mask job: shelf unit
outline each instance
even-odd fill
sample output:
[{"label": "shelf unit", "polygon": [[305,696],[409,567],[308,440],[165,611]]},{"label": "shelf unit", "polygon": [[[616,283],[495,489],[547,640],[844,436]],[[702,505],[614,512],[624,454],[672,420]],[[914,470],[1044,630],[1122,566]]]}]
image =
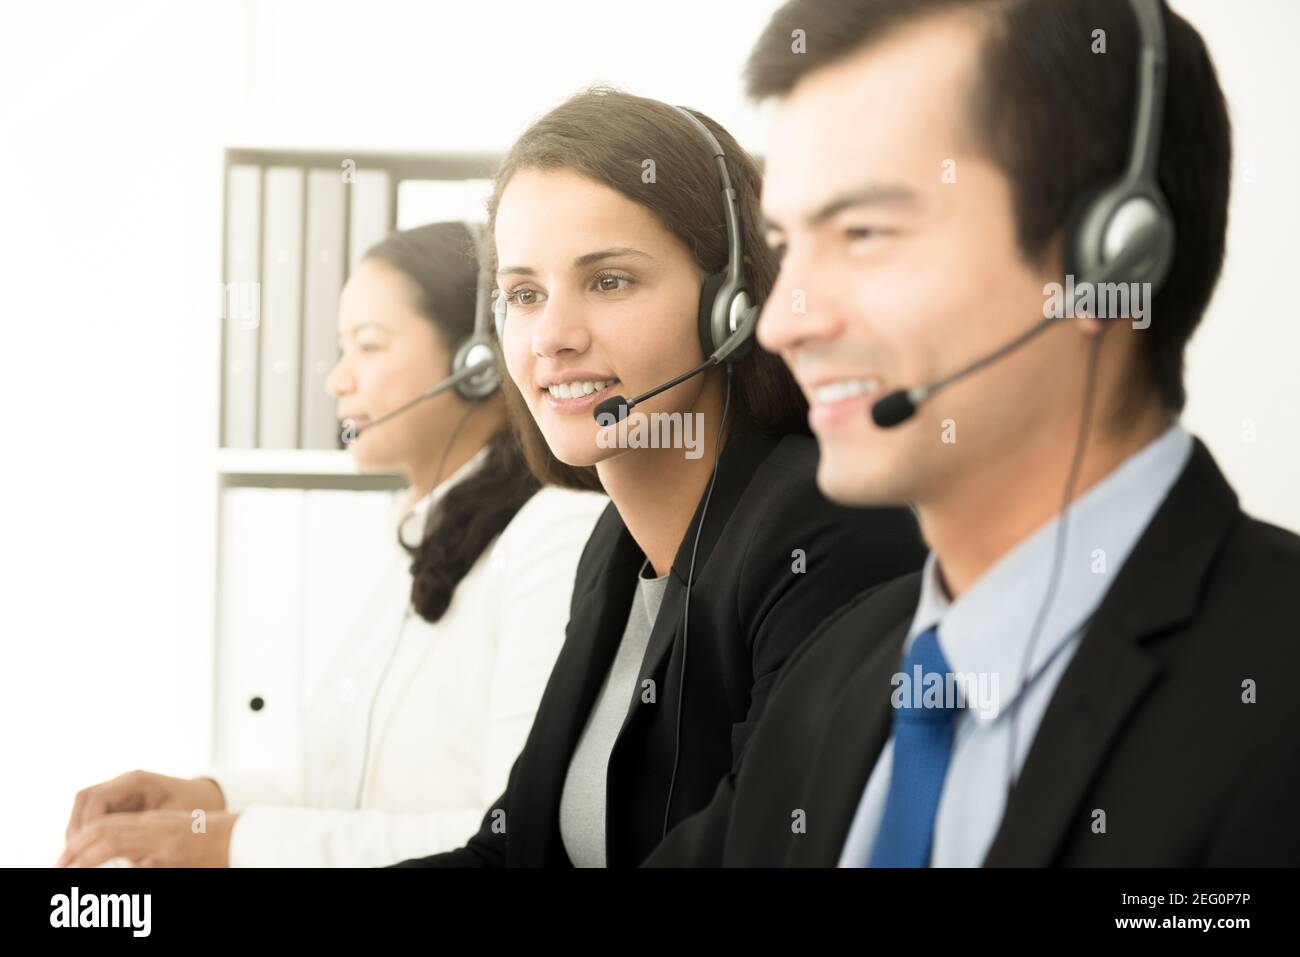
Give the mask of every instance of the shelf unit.
[{"label": "shelf unit", "polygon": [[[237,329],[230,309],[232,209],[231,169],[243,168],[247,182],[256,183],[257,210],[244,209],[240,229],[255,229],[256,249],[244,269],[256,271],[257,338],[262,344],[253,368],[246,371],[253,390],[252,408],[260,416],[266,407],[260,392],[267,369],[257,368],[266,354],[267,302],[262,272],[270,265],[296,261],[299,287],[289,299],[296,313],[288,318],[297,328],[299,375],[306,377],[304,298],[308,280],[311,202],[307,191],[311,175],[334,170],[346,185],[345,171],[382,176],[387,189],[369,192],[376,205],[359,209],[356,192],[345,187],[342,206],[343,258],[333,265],[339,289],[365,249],[394,229],[446,220],[483,219],[483,201],[500,157],[484,153],[400,153],[242,148],[226,149],[223,169],[222,308],[218,383],[221,394],[211,470],[214,511],[210,646],[202,655],[212,665],[211,700],[203,704],[210,725],[205,729],[209,753],[216,763],[230,758],[230,740],[252,741],[246,727],[237,735],[231,731],[231,716],[249,705],[234,699],[227,672],[231,651],[230,621],[249,621],[249,607],[230,608],[226,573],[237,552],[258,551],[263,543],[271,547],[274,530],[250,528],[245,520],[235,521],[245,537],[232,536],[231,497],[249,489],[345,492],[368,497],[361,513],[373,517],[378,495],[393,503],[405,483],[399,475],[360,474],[347,451],[337,441],[334,448],[256,447],[257,441],[243,441],[240,447],[226,447],[232,332]],[[268,170],[299,170],[301,178],[296,235],[299,245],[275,261],[269,258],[266,175]],[[283,668],[294,657],[282,646],[289,638],[270,635],[266,654]],[[375,538],[387,545],[393,529],[380,528]],[[349,549],[346,529],[341,529],[339,550]],[[301,443],[307,431],[300,419],[295,431]],[[317,533],[311,548],[327,553]],[[303,601],[313,600],[309,590],[299,582]],[[345,556],[356,565],[358,555]],[[259,538],[249,543],[249,531]]]}]

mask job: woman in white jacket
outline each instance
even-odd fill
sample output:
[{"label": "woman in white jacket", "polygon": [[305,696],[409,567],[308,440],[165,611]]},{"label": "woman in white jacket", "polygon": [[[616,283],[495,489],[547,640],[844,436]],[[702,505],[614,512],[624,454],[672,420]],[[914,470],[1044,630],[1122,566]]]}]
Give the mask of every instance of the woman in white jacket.
[{"label": "woman in white jacket", "polygon": [[339,316],[341,358],[328,379],[355,460],[362,470],[402,471],[410,490],[397,525],[397,540],[375,587],[359,604],[356,624],[322,677],[304,717],[300,764],[274,774],[248,774],[229,769],[186,780],[138,770],[80,791],[75,800],[60,866],[91,866],[116,859],[147,866],[376,866],[460,846],[476,831],[488,806],[503,790],[564,637],[576,564],[606,497],[589,491],[538,488],[505,421],[499,391],[480,399],[453,389],[378,422],[448,374],[455,350],[474,331],[477,276],[473,237],[463,224],[443,223],[391,235],[369,252],[342,291]]}]

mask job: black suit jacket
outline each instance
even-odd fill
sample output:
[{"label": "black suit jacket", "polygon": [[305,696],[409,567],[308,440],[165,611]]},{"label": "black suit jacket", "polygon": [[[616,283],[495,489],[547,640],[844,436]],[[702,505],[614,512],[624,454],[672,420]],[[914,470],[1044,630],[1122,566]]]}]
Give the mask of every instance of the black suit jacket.
[{"label": "black suit jacket", "polygon": [[[1043,716],[985,865],[1300,865],[1300,631],[1295,605],[1300,589],[1300,537],[1249,518],[1199,439],[1188,463],[1098,607]],[[655,865],[835,866],[871,770],[891,732],[890,692],[920,591],[917,573],[849,602],[793,657],[777,685],[739,771],[722,782],[708,809],[674,832],[647,863]],[[1243,703],[1245,681],[1256,682],[1257,703]],[[1106,833],[1092,832],[1096,809],[1105,811]],[[795,812],[805,812],[806,833],[794,833]]]},{"label": "black suit jacket", "polygon": [[[681,721],[681,756],[669,819],[671,825],[706,806],[720,779],[733,769],[765,704],[778,670],[821,620],[859,590],[920,568],[925,554],[913,514],[905,509],[853,510],[830,504],[815,487],[817,448],[811,436],[738,431],[725,442],[698,549],[691,592],[688,641],[683,642],[683,598],[700,512],[699,506],[677,553],[626,718],[610,757],[607,786],[607,861],[610,866],[636,866],[661,840],[676,743],[676,720],[684,653],[686,660]],[[559,830],[559,804],[569,762],[623,636],[643,555],[612,504],[597,523],[578,566],[566,639],[544,692],[530,734],[510,774],[507,789],[485,816],[479,833],[459,850],[407,862],[401,866],[570,866]],[[646,680],[654,681],[653,703],[641,695]],[[804,551],[806,571],[795,571],[797,549]]]}]

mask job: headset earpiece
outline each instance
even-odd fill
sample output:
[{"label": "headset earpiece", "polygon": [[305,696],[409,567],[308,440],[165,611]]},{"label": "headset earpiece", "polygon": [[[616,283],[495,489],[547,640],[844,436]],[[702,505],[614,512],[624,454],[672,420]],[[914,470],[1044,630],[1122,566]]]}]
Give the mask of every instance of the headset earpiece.
[{"label": "headset earpiece", "polygon": [[451,370],[452,376],[485,360],[491,364],[481,372],[457,383],[455,387],[457,393],[461,398],[471,402],[482,401],[494,393],[500,385],[500,375],[496,363],[496,355],[488,336],[488,313],[494,309],[491,292],[493,285],[491,278],[482,265],[481,230],[476,224],[464,223],[475,250],[478,273],[475,308],[474,330],[470,337],[461,344],[454,355]]},{"label": "headset earpiece", "polygon": [[1066,273],[1074,275],[1076,282],[1095,282],[1108,264],[1121,257],[1136,257],[1137,266],[1128,274],[1110,281],[1149,283],[1156,292],[1167,275],[1173,259],[1175,243],[1175,232],[1171,213],[1160,191],[1122,181],[1113,186],[1092,191],[1075,212],[1067,237],[1065,252]]},{"label": "headset earpiece", "polygon": [[1139,31],[1138,71],[1130,154],[1125,172],[1113,182],[1092,189],[1078,205],[1067,226],[1063,255],[1066,274],[1074,276],[1076,282],[1096,283],[1110,264],[1121,258],[1135,264],[1125,275],[1105,276],[1105,281],[1150,283],[1156,292],[1168,274],[1174,257],[1176,234],[1172,213],[1158,183],[1159,149],[1165,105],[1167,60],[1163,0],[1130,0]]},{"label": "headset earpiece", "polygon": [[457,383],[456,390],[461,397],[468,401],[481,401],[494,393],[500,385],[495,354],[490,343],[486,339],[471,338],[461,344],[453,360],[452,370],[453,374],[484,361],[491,363],[486,369]]},{"label": "headset earpiece", "polygon": [[727,236],[727,264],[722,271],[707,278],[701,289],[698,311],[698,329],[701,348],[706,359],[718,353],[718,363],[734,363],[746,354],[753,335],[752,323],[748,321],[753,304],[751,295],[744,285],[743,272],[744,250],[737,196],[727,168],[725,152],[716,137],[702,121],[691,112],[680,107],[672,107],[694,127],[708,144],[718,169],[722,195],[724,220]]},{"label": "headset earpiece", "polygon": [[[727,272],[712,275],[706,280],[701,291],[698,320],[701,344],[706,357],[723,350],[719,363],[735,363],[746,355],[752,342],[752,329],[746,329],[747,314],[752,307],[751,297],[745,288],[731,279]],[[744,340],[730,349],[724,348],[739,332]]]},{"label": "headset earpiece", "polygon": [[697,316],[699,338],[703,354],[706,358],[715,352],[721,340],[717,338],[714,322],[715,307],[721,290],[727,279],[727,274],[724,272],[711,275],[704,282],[701,288]]}]

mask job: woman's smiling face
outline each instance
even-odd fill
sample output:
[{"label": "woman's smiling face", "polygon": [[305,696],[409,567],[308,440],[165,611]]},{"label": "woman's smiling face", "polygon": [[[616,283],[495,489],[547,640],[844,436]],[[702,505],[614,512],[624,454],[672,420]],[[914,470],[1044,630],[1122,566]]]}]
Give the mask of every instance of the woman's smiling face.
[{"label": "woman's smiling face", "polygon": [[[625,450],[600,447],[593,410],[598,403],[619,393],[630,398],[697,365],[704,359],[697,331],[698,300],[704,274],[687,249],[648,209],[609,187],[573,171],[525,169],[513,174],[500,197],[494,229],[498,269],[497,282],[508,303],[501,345],[508,371],[556,458],[569,465],[584,466],[622,454]],[[694,412],[707,377],[688,380],[637,407],[639,412]]]},{"label": "woman's smiling face", "polygon": [[[416,310],[417,287],[405,274],[380,260],[365,259],[353,273],[341,293],[338,317],[340,357],[326,381],[337,402],[337,417],[361,427],[400,407],[448,374],[452,355],[434,323]],[[463,406],[450,391],[358,435],[348,445],[355,462],[363,471],[398,471],[410,476],[432,457],[440,455]]]}]

